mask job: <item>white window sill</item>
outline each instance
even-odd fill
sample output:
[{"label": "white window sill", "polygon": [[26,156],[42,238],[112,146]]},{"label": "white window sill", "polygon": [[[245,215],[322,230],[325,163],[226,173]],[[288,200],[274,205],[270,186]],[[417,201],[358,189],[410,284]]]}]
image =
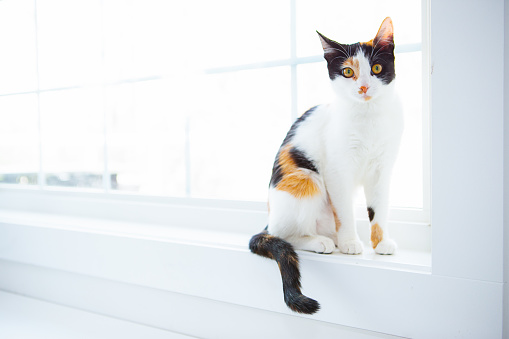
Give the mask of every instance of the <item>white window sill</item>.
[{"label": "white window sill", "polygon": [[[0,224],[22,225],[27,226],[95,234],[101,234],[119,237],[125,237],[133,239],[140,239],[208,247],[218,247],[235,252],[240,251],[249,252],[248,244],[251,234],[191,228],[187,227],[165,226],[153,224],[142,224],[137,222],[115,221],[102,219],[78,217],[40,213],[13,211],[0,211]],[[365,240],[363,253],[359,255],[348,255],[340,253],[337,249],[332,254],[326,255],[302,251],[298,251],[302,260],[317,261],[333,264],[340,264],[355,265],[427,273],[431,273],[431,252],[399,248],[395,255],[377,255]]]}]

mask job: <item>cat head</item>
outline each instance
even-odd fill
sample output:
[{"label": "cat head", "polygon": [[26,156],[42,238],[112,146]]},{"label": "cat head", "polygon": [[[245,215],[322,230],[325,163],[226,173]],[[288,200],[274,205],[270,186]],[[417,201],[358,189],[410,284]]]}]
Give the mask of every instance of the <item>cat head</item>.
[{"label": "cat head", "polygon": [[327,62],[329,76],[332,82],[333,88],[337,95],[346,96],[358,102],[368,102],[382,95],[393,86],[388,86],[395,79],[394,54],[393,27],[391,18],[387,17],[381,25],[374,39],[367,42],[351,44],[341,44],[326,37],[318,32],[324,52],[324,56]]}]

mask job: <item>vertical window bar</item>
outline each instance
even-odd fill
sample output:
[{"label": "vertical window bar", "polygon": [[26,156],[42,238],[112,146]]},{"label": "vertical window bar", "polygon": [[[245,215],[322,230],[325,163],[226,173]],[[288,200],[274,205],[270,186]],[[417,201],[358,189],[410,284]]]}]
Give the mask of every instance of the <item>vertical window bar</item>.
[{"label": "vertical window bar", "polygon": [[46,184],[46,178],[43,169],[43,159],[42,136],[42,122],[40,106],[40,87],[39,64],[38,26],[37,7],[37,0],[33,0],[34,12],[34,19],[35,39],[36,79],[37,108],[38,126],[38,138],[39,158],[38,181],[38,185],[40,189],[43,189]]},{"label": "vertical window bar", "polygon": [[297,119],[298,115],[298,101],[297,94],[298,96],[297,81],[297,51],[296,16],[296,0],[290,0],[290,40],[291,78],[291,118],[292,122]]},{"label": "vertical window bar", "polygon": [[103,113],[103,136],[104,140],[103,147],[103,153],[104,153],[103,157],[104,161],[103,176],[103,187],[106,192],[109,192],[111,189],[111,175],[109,169],[109,164],[108,160],[109,156],[108,151],[108,137],[107,139],[108,134],[107,121],[106,99],[106,95],[104,89],[104,85],[102,89]]},{"label": "vertical window bar", "polygon": [[185,129],[185,187],[186,197],[191,197],[191,160],[190,137],[191,119],[189,115],[189,113],[186,118]]},{"label": "vertical window bar", "polygon": [[103,120],[103,163],[103,189],[108,193],[111,189],[111,175],[109,170],[108,137],[108,118],[107,109],[106,86],[105,58],[104,54],[105,49],[104,34],[104,1],[101,1],[101,11],[100,15],[101,19],[101,62],[102,72],[101,94],[102,98]]}]

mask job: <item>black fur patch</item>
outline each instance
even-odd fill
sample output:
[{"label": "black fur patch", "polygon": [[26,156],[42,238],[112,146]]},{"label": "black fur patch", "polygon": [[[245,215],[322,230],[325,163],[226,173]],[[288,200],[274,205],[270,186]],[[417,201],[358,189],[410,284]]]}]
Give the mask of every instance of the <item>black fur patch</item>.
[{"label": "black fur patch", "polygon": [[322,35],[321,33],[317,32],[324,41],[331,47],[328,53],[324,53],[324,57],[327,61],[327,65],[330,79],[332,80],[339,76],[342,76],[342,65],[347,59],[356,55],[361,48],[362,50],[369,61],[371,66],[378,64],[382,64],[382,71],[378,74],[371,73],[371,75],[379,78],[383,83],[388,84],[395,78],[394,53],[394,43],[382,43],[375,39],[372,44],[363,43],[347,44],[341,44]]},{"label": "black fur patch", "polygon": [[374,210],[370,207],[367,208],[367,209],[370,222],[373,220],[375,214]]},{"label": "black fur patch", "polygon": [[[318,173],[318,170],[314,164],[313,161],[308,158],[303,151],[300,150],[295,147],[292,147],[289,152],[292,158],[296,165],[300,168],[304,168]],[[279,151],[274,164],[273,169],[270,185],[271,187],[275,187],[281,181],[283,176],[283,172],[281,167],[279,163]]]},{"label": "black fur patch", "polygon": [[318,173],[318,169],[314,165],[313,161],[308,158],[307,157],[304,152],[294,147],[290,150],[290,154],[296,165],[300,168],[304,168],[315,172]]},{"label": "black fur patch", "polygon": [[274,187],[282,180],[283,174],[281,167],[279,164],[279,152],[278,155],[273,166],[272,174],[269,186]]},{"label": "black fur patch", "polygon": [[281,146],[281,147],[289,143],[293,138],[295,134],[297,129],[303,121],[304,121],[315,111],[318,106],[314,106],[306,111],[306,112],[295,121],[288,132]]},{"label": "black fur patch", "polygon": [[[301,123],[309,117],[318,106],[315,106],[307,111],[300,117],[296,120],[290,129],[285,138],[279,150],[274,162],[271,179],[270,182],[270,186],[274,187],[281,181],[283,173],[281,168],[279,164],[279,157],[281,149],[286,145],[291,142],[297,130]],[[298,167],[305,168],[314,171],[318,173],[317,169],[313,162],[301,151],[293,147],[290,151],[292,157]]]}]

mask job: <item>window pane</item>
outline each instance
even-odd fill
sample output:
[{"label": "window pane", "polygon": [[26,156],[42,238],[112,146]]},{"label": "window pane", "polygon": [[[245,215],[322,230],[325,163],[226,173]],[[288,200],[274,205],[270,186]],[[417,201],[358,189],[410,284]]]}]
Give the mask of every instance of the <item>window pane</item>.
[{"label": "window pane", "polygon": [[109,169],[113,179],[112,188],[127,191],[134,191],[146,194],[162,194],[174,196],[184,196],[186,192],[185,152],[186,138],[186,123],[187,117],[186,102],[180,99],[186,92],[178,93],[182,88],[182,82],[177,80],[173,81],[165,80],[143,82],[112,87],[107,91],[108,137]]},{"label": "window pane", "polygon": [[135,78],[159,75],[167,73],[175,66],[180,67],[186,56],[182,47],[184,27],[178,27],[178,23],[183,23],[188,17],[185,6],[178,6],[173,2],[168,1],[114,0],[103,0],[104,51],[106,79],[110,81],[115,81],[120,79]]},{"label": "window pane", "polygon": [[34,1],[30,0],[17,0],[15,1],[0,1],[0,44],[2,51],[0,54],[0,93],[8,93],[25,92],[35,90],[37,86],[36,79],[36,49],[34,15]]},{"label": "window pane", "polygon": [[[289,2],[262,0],[254,2],[242,2],[229,0],[176,2],[147,0],[104,0],[104,24],[105,58],[107,77],[110,81],[123,78],[152,76],[164,74],[185,73],[196,73],[208,68],[251,63],[275,59],[289,58]],[[262,17],[264,24],[259,24]]]},{"label": "window pane", "polygon": [[196,13],[199,17],[193,22],[192,35],[187,38],[190,39],[190,50],[195,51],[199,48],[196,60],[206,68],[281,59],[289,58],[290,50],[290,28],[289,1],[280,1],[264,0],[251,2],[228,0],[201,2]]},{"label": "window pane", "polygon": [[211,75],[204,78],[198,91],[200,97],[192,102],[193,112],[190,126],[191,136],[191,196],[226,199],[244,199],[266,201],[267,193],[274,157],[290,126],[290,67],[279,67],[266,69]]},{"label": "window pane", "polygon": [[367,41],[374,38],[383,20],[389,15],[393,21],[394,27],[394,35],[396,46],[411,43],[421,43],[421,0],[390,0],[382,1],[376,0],[350,1],[346,3],[335,0],[320,0],[310,1],[296,0],[297,18],[297,51],[299,56],[317,55],[321,53],[321,45],[315,30],[316,30],[328,37],[341,43],[355,43],[361,41]]},{"label": "window pane", "polygon": [[397,76],[396,89],[400,96],[403,106],[405,126],[398,157],[393,173],[393,177],[391,189],[391,202],[393,206],[404,207],[413,207],[422,208],[423,204],[423,155],[422,150],[423,146],[422,125],[422,60],[420,51],[413,53],[406,53],[396,54],[396,70]]},{"label": "window pane", "polygon": [[298,65],[297,70],[298,94],[298,107],[299,115],[303,114],[306,110],[319,104],[331,102],[334,98],[334,93],[333,93],[328,74],[327,65],[324,60],[324,62],[306,64]]},{"label": "window pane", "polygon": [[104,150],[104,139],[103,134],[104,124],[101,92],[95,88],[87,90],[67,90],[42,93],[40,98],[43,170],[47,173],[46,178],[47,185],[87,187],[99,188],[103,186],[102,182]]},{"label": "window pane", "polygon": [[37,98],[36,94],[6,96],[0,97],[0,142],[0,183],[36,184],[39,167],[39,143],[37,108]]},{"label": "window pane", "polygon": [[101,81],[101,13],[100,0],[83,0],[79,1],[57,0],[46,0],[37,2],[39,68],[40,84],[41,88],[57,88],[97,82]]}]

